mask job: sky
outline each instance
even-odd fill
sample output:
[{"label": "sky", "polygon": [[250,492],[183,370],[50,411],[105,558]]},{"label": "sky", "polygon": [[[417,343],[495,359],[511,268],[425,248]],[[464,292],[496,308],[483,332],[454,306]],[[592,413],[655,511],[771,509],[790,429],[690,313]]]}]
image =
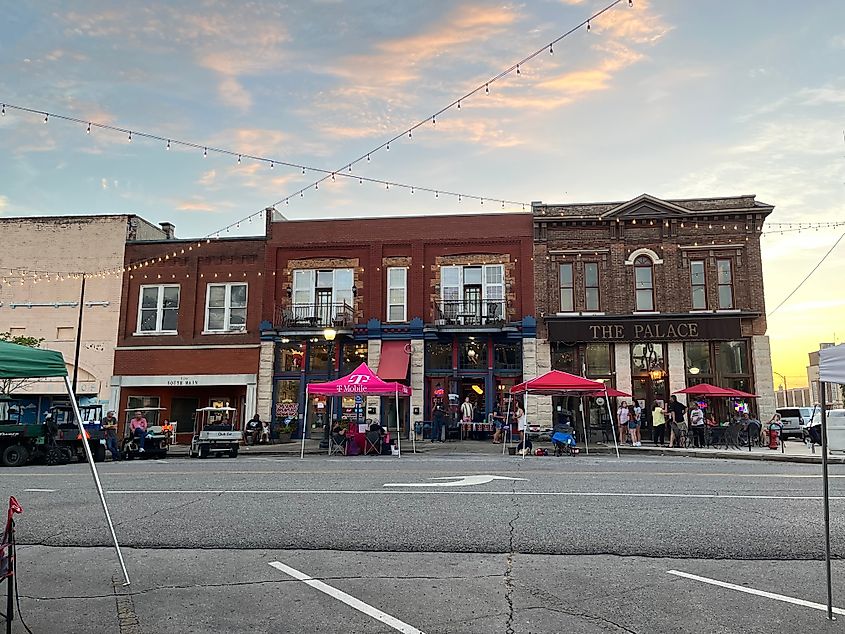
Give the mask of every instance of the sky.
[{"label": "sky", "polygon": [[[703,2],[636,0],[623,2],[528,63],[470,98],[353,168],[355,174],[492,198],[546,203],[627,200],[645,192],[663,198],[752,194],[776,207],[770,222],[845,221],[845,4],[839,0],[710,0]],[[541,0],[519,3],[456,0],[241,2],[206,1],[160,2],[0,2],[0,101],[247,154],[336,170],[465,94],[606,6],[611,0]],[[86,135],[86,127],[9,110],[0,120],[0,216],[80,213],[137,213],[153,222],[172,221],[180,237],[206,235],[279,201],[317,179],[314,173],[188,150],[96,129]],[[768,322],[775,370],[786,376],[790,387],[806,383],[807,354],[823,341],[845,341],[844,240],[817,272]],[[501,206],[337,178],[279,208],[289,219],[478,212]],[[766,304],[771,311],[819,261],[841,234],[829,229],[763,237]],[[260,223],[245,222],[225,235],[260,233]]]}]

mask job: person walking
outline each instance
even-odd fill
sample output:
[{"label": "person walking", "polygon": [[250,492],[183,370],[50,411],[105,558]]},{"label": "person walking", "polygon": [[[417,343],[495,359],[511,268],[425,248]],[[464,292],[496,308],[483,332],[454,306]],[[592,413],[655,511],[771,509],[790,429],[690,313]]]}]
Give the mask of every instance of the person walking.
[{"label": "person walking", "polygon": [[117,441],[117,430],[118,422],[113,411],[108,411],[106,416],[102,422],[102,427],[105,432],[106,446],[112,455],[112,461],[118,461],[122,459]]},{"label": "person walking", "polygon": [[617,411],[618,441],[619,444],[625,444],[627,439],[628,424],[629,416],[629,408],[626,401],[623,401]]},{"label": "person walking", "polygon": [[705,426],[705,418],[703,412],[696,403],[690,411],[690,428],[693,434],[694,444],[694,448],[703,448],[705,444],[704,436]]},{"label": "person walking", "polygon": [[676,434],[676,430],[681,433],[686,431],[687,428],[685,420],[686,406],[678,401],[677,396],[671,395],[668,407],[668,411],[670,415],[670,420],[672,424],[670,426],[670,447],[675,447],[677,443],[681,440],[680,434]]},{"label": "person walking", "polygon": [[664,411],[659,402],[655,402],[652,407],[652,423],[654,432],[653,437],[654,445],[665,445],[665,437],[666,421]]}]

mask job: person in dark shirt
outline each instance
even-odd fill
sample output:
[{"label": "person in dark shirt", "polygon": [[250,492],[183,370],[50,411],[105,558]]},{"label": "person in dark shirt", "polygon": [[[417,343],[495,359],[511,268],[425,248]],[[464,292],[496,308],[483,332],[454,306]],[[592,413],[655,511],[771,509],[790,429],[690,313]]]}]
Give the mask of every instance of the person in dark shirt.
[{"label": "person in dark shirt", "polygon": [[107,449],[111,452],[113,461],[117,461],[121,460],[121,457],[117,441],[117,430],[118,422],[113,411],[108,411],[106,417],[103,419],[101,424],[102,428],[105,432],[105,436]]},{"label": "person in dark shirt", "polygon": [[672,395],[670,399],[669,410],[672,414],[674,422],[678,424],[685,422],[685,415],[687,408],[684,404],[679,402],[676,396]]}]

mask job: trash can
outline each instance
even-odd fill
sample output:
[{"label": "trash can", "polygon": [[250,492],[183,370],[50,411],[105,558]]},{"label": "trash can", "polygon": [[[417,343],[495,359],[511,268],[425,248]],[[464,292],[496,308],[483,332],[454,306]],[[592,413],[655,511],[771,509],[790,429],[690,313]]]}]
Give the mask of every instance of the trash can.
[{"label": "trash can", "polygon": [[845,410],[836,410],[827,412],[827,432],[828,448],[830,452],[845,453]]}]

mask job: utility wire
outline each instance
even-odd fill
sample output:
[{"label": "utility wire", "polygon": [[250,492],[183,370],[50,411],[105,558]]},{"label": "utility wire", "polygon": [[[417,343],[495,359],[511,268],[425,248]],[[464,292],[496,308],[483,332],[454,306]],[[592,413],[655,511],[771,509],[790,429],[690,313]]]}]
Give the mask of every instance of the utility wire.
[{"label": "utility wire", "polygon": [[767,314],[767,317],[770,317],[776,312],[800,289],[824,262],[833,251],[845,237],[845,233],[843,233],[821,259],[800,282],[781,302],[777,307]]}]

